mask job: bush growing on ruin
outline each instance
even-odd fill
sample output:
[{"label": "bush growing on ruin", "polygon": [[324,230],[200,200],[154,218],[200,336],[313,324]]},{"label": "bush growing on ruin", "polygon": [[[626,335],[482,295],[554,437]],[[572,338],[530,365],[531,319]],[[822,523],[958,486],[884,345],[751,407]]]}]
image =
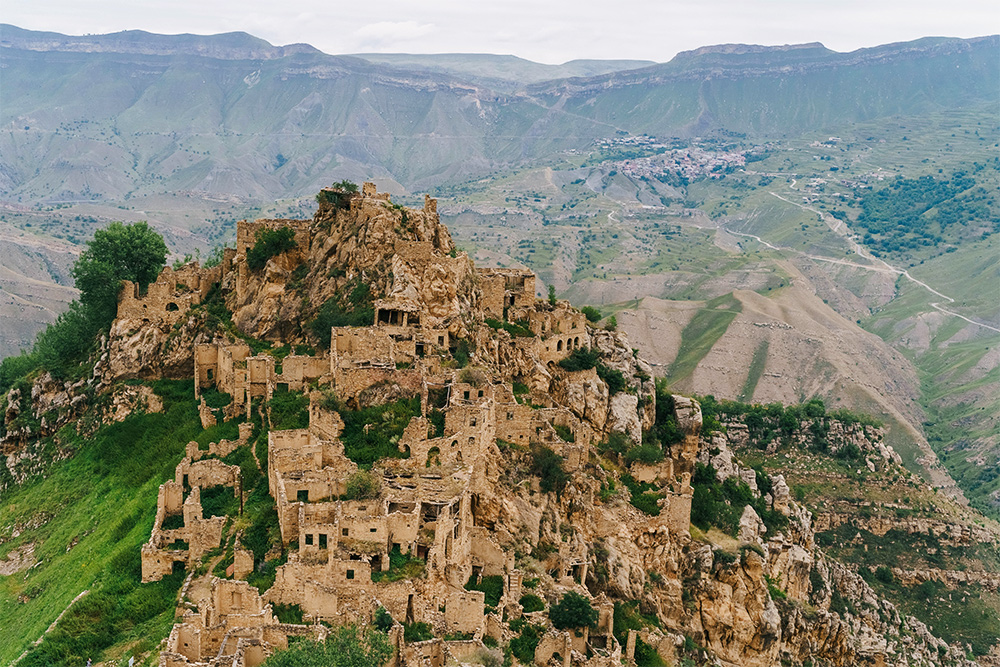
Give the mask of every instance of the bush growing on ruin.
[{"label": "bush growing on ruin", "polygon": [[603,380],[608,387],[610,396],[625,390],[627,386],[627,382],[623,373],[619,370],[610,368],[602,363],[598,363],[596,367],[598,376]]},{"label": "bush growing on ruin", "polygon": [[350,475],[345,482],[345,489],[344,500],[361,500],[377,498],[381,491],[381,481],[372,471],[358,470]]},{"label": "bush growing on ruin", "polygon": [[286,226],[275,230],[261,229],[257,232],[254,245],[246,251],[247,267],[253,271],[258,271],[264,268],[271,258],[296,247],[295,234],[291,227]]},{"label": "bush growing on ruin", "polygon": [[143,221],[126,225],[120,222],[113,222],[106,228],[96,231],[93,239],[77,260],[72,270],[76,286],[81,292],[79,301],[88,310],[100,328],[108,327],[117,314],[118,295],[123,279],[136,283],[141,291],[157,278],[165,262],[167,249],[162,237]]},{"label": "bush growing on ruin", "polygon": [[394,620],[387,610],[381,606],[375,612],[373,624],[380,632],[388,632],[394,624]]},{"label": "bush growing on ruin", "polygon": [[330,348],[331,327],[350,326],[370,326],[374,320],[374,300],[369,285],[358,280],[348,283],[339,289],[335,295],[326,300],[320,308],[315,318],[308,323],[310,329],[323,348]]},{"label": "bush growing on ruin", "polygon": [[554,626],[558,629],[592,627],[596,625],[599,616],[598,611],[594,609],[589,599],[581,594],[574,591],[569,591],[563,595],[559,602],[550,608],[549,616]]},{"label": "bush growing on ruin", "polygon": [[544,601],[539,596],[532,593],[527,593],[520,598],[519,602],[524,612],[529,613],[544,610],[545,606]]},{"label": "bush growing on ruin", "polygon": [[80,295],[58,319],[38,335],[32,352],[5,360],[0,368],[0,387],[6,391],[15,380],[39,368],[48,370],[58,377],[74,376],[74,369],[94,350],[98,333],[109,328],[117,313],[117,303],[122,281],[127,280],[137,284],[141,292],[156,279],[165,262],[167,249],[162,237],[144,221],[126,225],[120,222],[113,222],[108,227],[98,230],[71,269]]},{"label": "bush growing on ruin", "polygon": [[286,650],[276,652],[263,663],[263,667],[367,667],[385,664],[392,655],[393,651],[385,634],[374,630],[360,630],[354,626],[342,626],[331,631],[324,642],[302,639],[293,644]]},{"label": "bush growing on ruin", "polygon": [[478,583],[476,575],[471,575],[464,588],[470,591],[483,591],[485,597],[484,601],[487,606],[494,607],[498,605],[503,593],[504,583],[502,575],[493,575],[478,577]]},{"label": "bush growing on ruin", "polygon": [[273,393],[270,403],[270,426],[272,430],[278,430],[304,428],[308,426],[309,418],[309,401],[308,396],[301,392],[285,391],[278,390]]}]

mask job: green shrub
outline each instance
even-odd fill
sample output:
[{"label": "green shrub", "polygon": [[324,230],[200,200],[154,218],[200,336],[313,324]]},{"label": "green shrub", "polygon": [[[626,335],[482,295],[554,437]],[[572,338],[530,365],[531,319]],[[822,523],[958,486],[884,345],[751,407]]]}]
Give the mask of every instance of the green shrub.
[{"label": "green shrub", "polygon": [[428,418],[431,424],[431,431],[427,436],[431,438],[438,438],[443,437],[445,426],[445,413],[438,409],[433,409],[428,412]]},{"label": "green shrub", "polygon": [[496,330],[504,330],[516,337],[526,337],[531,338],[535,336],[528,326],[528,322],[523,320],[512,323],[506,322],[490,318],[486,318],[485,323],[492,328]]},{"label": "green shrub", "polygon": [[364,470],[358,470],[351,474],[345,481],[345,491],[344,495],[346,500],[360,500],[373,499],[379,497],[381,490],[381,479],[376,475],[370,471]]},{"label": "green shrub", "polygon": [[627,383],[625,376],[621,371],[609,367],[602,363],[598,363],[596,367],[598,376],[607,384],[610,395],[614,395],[626,389]]},{"label": "green shrub", "polygon": [[345,454],[358,465],[368,466],[385,457],[404,458],[405,454],[399,451],[397,444],[403,432],[413,417],[420,415],[420,397],[416,396],[408,399],[401,399],[395,402],[369,407],[354,411],[345,410],[340,413],[345,425],[341,438],[345,448]]},{"label": "green shrub", "polygon": [[413,552],[402,554],[399,546],[395,545],[389,554],[389,568],[385,571],[373,571],[370,578],[375,582],[391,582],[420,577],[424,573],[426,564],[424,560],[416,557]]},{"label": "green shrub", "polygon": [[567,357],[559,361],[558,365],[565,370],[573,372],[594,368],[599,363],[600,357],[600,352],[596,349],[582,347],[576,349]]},{"label": "green shrub", "polygon": [[596,625],[599,616],[598,612],[592,605],[588,598],[574,591],[569,591],[563,595],[559,602],[550,608],[549,617],[553,624],[558,629],[592,627]]},{"label": "green shrub", "polygon": [[477,584],[476,580],[476,576],[472,575],[465,586],[465,589],[471,591],[482,591],[485,595],[485,604],[492,607],[496,607],[499,603],[502,596],[504,587],[503,576],[499,575],[482,576]]},{"label": "green shrub", "polygon": [[385,634],[374,630],[360,630],[354,626],[342,626],[331,630],[324,643],[301,637],[286,650],[277,651],[263,663],[261,667],[362,667],[385,664],[394,653]]},{"label": "green shrub", "polygon": [[335,327],[354,326],[371,326],[374,321],[374,297],[368,284],[355,279],[341,288],[323,303],[314,319],[307,326],[325,350],[330,347],[331,328]]},{"label": "green shrub", "polygon": [[406,642],[418,642],[433,639],[432,627],[428,623],[421,622],[404,625],[404,638]]},{"label": "green shrub", "polygon": [[603,319],[599,310],[591,306],[585,306],[580,309],[582,314],[584,314],[588,322],[595,323]]},{"label": "green shrub", "polygon": [[219,516],[234,516],[238,514],[239,510],[239,501],[234,495],[233,488],[220,485],[201,489],[200,494],[203,513],[204,517]]},{"label": "green shrub", "polygon": [[[520,628],[520,634],[512,639],[509,644],[511,652],[520,662],[526,665],[534,665],[534,654],[542,635],[544,631],[544,626],[541,626],[524,623]],[[514,629],[514,623],[511,623],[511,628]]]},{"label": "green shrub", "polygon": [[550,449],[542,445],[533,445],[531,450],[532,456],[532,473],[540,478],[540,489],[546,493],[555,492],[559,498],[570,478],[562,466],[563,458]]},{"label": "green shrub", "polygon": [[655,442],[647,441],[640,445],[632,447],[626,452],[625,457],[626,463],[630,464],[637,461],[646,464],[654,464],[664,460],[664,453],[660,446]]},{"label": "green shrub", "polygon": [[560,424],[552,424],[553,428],[562,440],[570,443],[575,442],[575,437],[571,429],[567,426]]},{"label": "green shrub", "polygon": [[650,483],[643,483],[637,482],[630,474],[624,474],[621,479],[630,492],[630,504],[647,514],[653,516],[658,516],[661,512],[658,501],[664,497],[664,494],[656,491],[656,487]]},{"label": "green shrub", "polygon": [[895,578],[892,571],[888,566],[881,565],[876,568],[874,573],[875,579],[884,584],[889,585],[895,583]]},{"label": "green shrub", "polygon": [[544,610],[545,606],[544,602],[542,598],[532,593],[526,593],[520,598],[519,603],[525,613],[535,612]]},{"label": "green shrub", "polygon": [[474,351],[474,348],[471,342],[465,339],[460,339],[457,343],[455,352],[453,356],[459,368],[463,368],[469,364],[471,360],[471,356]]},{"label": "green shrub", "polygon": [[270,259],[282,253],[297,247],[294,230],[286,226],[274,230],[261,228],[257,231],[254,245],[246,250],[247,267],[252,271],[258,271],[264,268]]},{"label": "green shrub", "polygon": [[293,624],[303,624],[303,611],[300,605],[296,604],[276,604],[272,606],[274,614],[280,623]]},{"label": "green shrub", "polygon": [[217,409],[222,408],[228,405],[232,402],[232,397],[229,393],[220,392],[214,388],[201,389],[201,396],[204,400],[207,406],[212,409]]},{"label": "green shrub", "polygon": [[392,617],[384,607],[380,606],[376,611],[374,615],[373,624],[375,628],[382,632],[388,632],[393,626],[395,622]]},{"label": "green shrub", "polygon": [[295,392],[284,390],[276,390],[273,394],[269,404],[270,412],[270,426],[272,430],[280,430],[306,428],[309,422],[309,397],[301,392]]},{"label": "green shrub", "polygon": [[640,637],[636,637],[635,649],[634,654],[635,663],[637,667],[666,667],[667,663],[664,660],[652,646],[643,641]]}]

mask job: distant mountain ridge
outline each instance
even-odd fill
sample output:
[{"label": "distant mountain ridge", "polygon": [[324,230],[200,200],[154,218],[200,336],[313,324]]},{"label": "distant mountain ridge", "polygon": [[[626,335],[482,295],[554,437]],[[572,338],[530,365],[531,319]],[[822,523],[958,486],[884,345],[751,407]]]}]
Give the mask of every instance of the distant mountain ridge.
[{"label": "distant mountain ridge", "polygon": [[557,65],[542,64],[511,55],[474,54],[354,54],[358,57],[373,63],[451,75],[494,88],[513,91],[527,84],[563,78],[596,76],[624,70],[631,70],[656,65],[654,61],[634,60],[604,60],[582,59],[573,60]]},{"label": "distant mountain ridge", "polygon": [[8,24],[0,24],[0,46],[42,52],[113,53],[152,55],[195,55],[228,60],[253,59],[271,60],[297,54],[321,54],[319,50],[307,44],[294,44],[286,46],[275,46],[264,40],[243,32],[234,32],[211,35],[180,34],[176,35],[157,34],[139,30],[131,30],[99,35],[71,36],[53,32],[30,31]]},{"label": "distant mountain ridge", "polygon": [[167,36],[136,31],[79,37],[34,32],[3,24],[0,28],[0,48],[4,69],[4,98],[0,123],[9,129],[0,136],[0,198],[23,202],[115,199],[156,192],[190,191],[264,199],[314,192],[335,177],[372,178],[410,190],[430,189],[518,165],[555,150],[584,149],[595,140],[624,132],[685,137],[720,129],[765,139],[836,123],[993,100],[1000,78],[996,36],[969,40],[929,39],[839,54],[817,44],[771,47],[723,45],[681,54],[668,63],[589,76],[527,83],[544,74],[636,65],[631,60],[549,66],[504,56],[476,55],[462,73],[450,56],[330,56],[304,44],[278,48],[245,33]]}]

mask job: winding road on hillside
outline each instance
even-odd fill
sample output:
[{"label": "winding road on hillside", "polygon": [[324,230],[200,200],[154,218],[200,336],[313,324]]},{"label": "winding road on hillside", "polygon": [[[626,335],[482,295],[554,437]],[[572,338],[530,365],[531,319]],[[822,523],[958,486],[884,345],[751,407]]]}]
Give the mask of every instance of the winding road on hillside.
[{"label": "winding road on hillside", "polygon": [[[755,239],[764,246],[774,250],[790,252],[818,261],[848,266],[869,271],[899,275],[922,287],[934,295],[946,300],[950,303],[955,303],[955,299],[935,289],[923,281],[911,275],[908,270],[895,267],[884,260],[874,256],[851,236],[847,227],[839,220],[815,208],[795,202],[770,190],[769,194],[780,200],[808,211],[815,213],[823,219],[833,232],[844,238],[856,254],[874,263],[874,266],[801,252],[792,248],[780,247],[767,242],[757,235],[734,231],[723,226],[719,227],[730,234]],[[974,325],[999,333],[1000,328],[973,319],[945,308],[937,302],[929,302],[931,307],[945,314],[956,317]]]}]

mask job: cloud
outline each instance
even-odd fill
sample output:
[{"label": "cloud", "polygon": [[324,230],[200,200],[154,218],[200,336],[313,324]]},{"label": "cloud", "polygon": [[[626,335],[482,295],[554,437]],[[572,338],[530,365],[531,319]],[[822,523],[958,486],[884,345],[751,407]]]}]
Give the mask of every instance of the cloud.
[{"label": "cloud", "polygon": [[424,38],[435,32],[436,26],[432,23],[419,23],[410,19],[409,21],[385,21],[367,24],[351,33],[357,50],[362,52],[368,51],[399,50],[400,45]]}]

